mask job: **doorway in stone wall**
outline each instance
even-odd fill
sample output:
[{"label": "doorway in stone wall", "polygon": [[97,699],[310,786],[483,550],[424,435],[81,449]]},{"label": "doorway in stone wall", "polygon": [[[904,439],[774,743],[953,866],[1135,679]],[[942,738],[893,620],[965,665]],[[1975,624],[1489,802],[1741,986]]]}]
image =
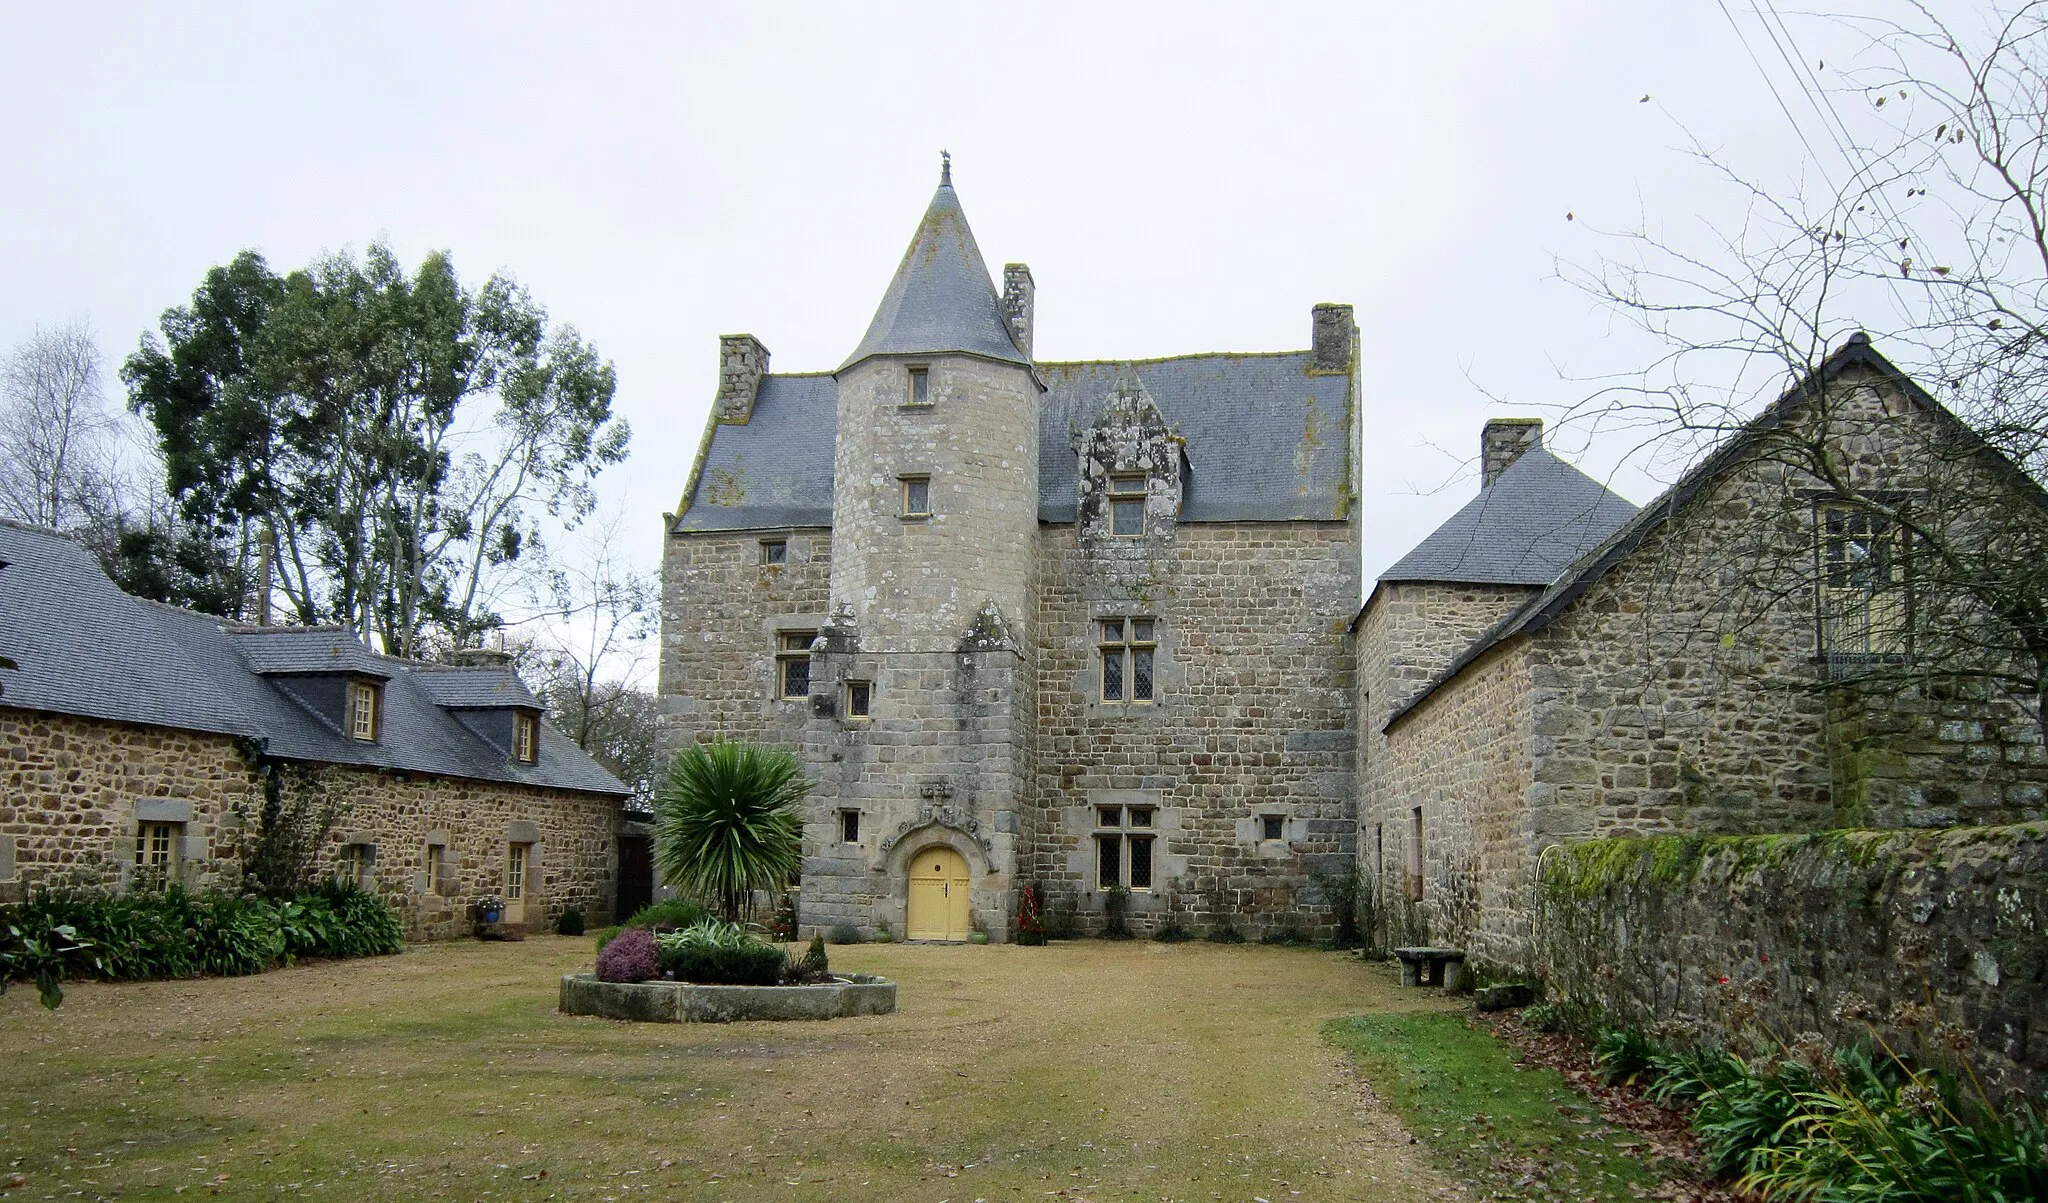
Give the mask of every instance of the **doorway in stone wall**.
[{"label": "doorway in stone wall", "polygon": [[648,837],[622,835],[617,838],[617,895],[613,922],[621,922],[653,901],[653,874],[651,854],[651,842]]},{"label": "doorway in stone wall", "polygon": [[967,863],[959,852],[944,846],[934,846],[918,853],[909,862],[905,936],[911,940],[966,941],[970,932],[969,888],[970,883]]}]

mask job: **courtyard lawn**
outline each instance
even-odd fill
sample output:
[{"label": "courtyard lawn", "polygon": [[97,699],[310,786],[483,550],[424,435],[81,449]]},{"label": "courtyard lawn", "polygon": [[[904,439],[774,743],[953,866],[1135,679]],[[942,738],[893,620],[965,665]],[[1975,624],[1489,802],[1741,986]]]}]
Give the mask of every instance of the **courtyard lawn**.
[{"label": "courtyard lawn", "polygon": [[1348,1055],[1320,1036],[1325,1021],[1364,1013],[1446,1007],[1436,992],[1395,990],[1392,970],[1331,953],[1262,947],[1083,942],[1046,947],[869,945],[831,949],[835,969],[884,973],[901,983],[899,1013],[820,1023],[644,1026],[554,1013],[558,974],[589,968],[591,941],[543,936],[520,944],[453,943],[415,948],[398,957],[299,967],[251,978],[69,987],[63,1009],[46,1013],[26,988],[0,998],[0,1180],[25,1179],[7,1198],[219,1195],[223,1197],[901,1200],[1409,1200],[1451,1195],[1448,1181],[1350,1073]]}]

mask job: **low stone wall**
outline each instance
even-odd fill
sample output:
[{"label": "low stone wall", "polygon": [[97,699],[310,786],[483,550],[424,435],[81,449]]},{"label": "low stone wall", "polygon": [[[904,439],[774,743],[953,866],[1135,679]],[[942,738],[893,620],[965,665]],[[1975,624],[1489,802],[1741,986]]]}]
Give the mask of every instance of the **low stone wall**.
[{"label": "low stone wall", "polygon": [[1814,1032],[1842,1044],[1875,1033],[1898,1052],[1926,1064],[1953,1065],[1959,1053],[1995,1097],[2048,1091],[2048,822],[1932,831],[1847,831],[1795,836],[1669,837],[1591,841],[1546,853],[1539,890],[1538,961],[1553,996],[1597,1004],[1617,1021],[1692,1020],[1714,1035],[1751,1039]]},{"label": "low stone wall", "polygon": [[734,986],[655,981],[635,983],[604,982],[589,974],[567,974],[561,980],[558,1008],[562,1013],[644,1022],[729,1022],[751,1020],[814,1020],[893,1013],[896,1003],[896,983],[874,975],[852,974],[828,984],[788,986]]}]

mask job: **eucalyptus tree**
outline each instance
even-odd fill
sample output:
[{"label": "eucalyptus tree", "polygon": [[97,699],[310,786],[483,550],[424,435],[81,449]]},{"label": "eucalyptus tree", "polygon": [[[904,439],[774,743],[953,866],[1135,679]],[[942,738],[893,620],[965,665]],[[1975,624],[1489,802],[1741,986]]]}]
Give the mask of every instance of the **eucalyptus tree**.
[{"label": "eucalyptus tree", "polygon": [[545,310],[515,281],[495,274],[474,290],[463,285],[446,253],[432,253],[409,275],[386,245],[374,242],[360,259],[342,252],[280,276],[253,250],[208,271],[189,304],[171,309],[122,368],[132,405],[155,428],[170,490],[185,519],[223,539],[255,537],[274,566],[274,586],[297,621],[347,624],[395,655],[419,655],[469,643],[500,620],[494,608],[518,568],[531,560],[543,519],[574,527],[593,508],[593,478],[627,454],[628,427],[613,415],[614,371],[571,327],[550,324]]}]

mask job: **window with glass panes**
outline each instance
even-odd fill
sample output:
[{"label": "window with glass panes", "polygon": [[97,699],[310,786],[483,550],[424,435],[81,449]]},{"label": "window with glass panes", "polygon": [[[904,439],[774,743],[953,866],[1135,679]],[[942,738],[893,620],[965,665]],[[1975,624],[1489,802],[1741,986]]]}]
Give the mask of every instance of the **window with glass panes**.
[{"label": "window with glass panes", "polygon": [[538,729],[539,721],[537,716],[529,714],[516,714],[514,722],[514,755],[516,760],[525,763],[535,763],[537,759]]},{"label": "window with glass panes", "polygon": [[354,739],[362,741],[375,741],[378,737],[378,710],[379,690],[375,684],[358,681],[351,683],[348,690],[350,733]]},{"label": "window with glass panes", "polygon": [[176,869],[177,851],[180,824],[163,822],[145,822],[138,825],[135,852],[135,869],[160,876],[171,876]]},{"label": "window with glass panes", "polygon": [[359,885],[363,884],[370,863],[369,846],[361,843],[349,843],[342,847],[336,871],[337,879],[350,884]]},{"label": "window with glass panes", "polygon": [[1885,516],[1846,506],[1823,506],[1818,513],[1821,565],[1825,588],[1821,592],[1821,641],[1824,654],[1862,656],[1896,654],[1906,652],[1910,595],[1905,568],[1904,533]]},{"label": "window with glass panes", "polygon": [[1110,485],[1111,534],[1115,536],[1142,536],[1145,532],[1145,513],[1147,478],[1141,474],[1111,476]]},{"label": "window with glass panes", "polygon": [[901,493],[901,516],[905,518],[922,518],[931,516],[930,489],[930,478],[926,476],[906,476],[899,478]]},{"label": "window with glass panes", "polygon": [[809,696],[811,691],[811,670],[810,647],[815,638],[815,631],[786,632],[779,633],[776,671],[778,696],[785,699],[801,699]]},{"label": "window with glass panes", "polygon": [[1104,702],[1123,703],[1149,703],[1156,700],[1155,675],[1156,633],[1155,620],[1149,617],[1105,617],[1097,621],[1101,668],[1101,697]]},{"label": "window with glass panes", "polygon": [[1133,891],[1151,890],[1153,886],[1156,810],[1147,806],[1097,806],[1096,811],[1096,888],[1106,890],[1120,884]]}]

